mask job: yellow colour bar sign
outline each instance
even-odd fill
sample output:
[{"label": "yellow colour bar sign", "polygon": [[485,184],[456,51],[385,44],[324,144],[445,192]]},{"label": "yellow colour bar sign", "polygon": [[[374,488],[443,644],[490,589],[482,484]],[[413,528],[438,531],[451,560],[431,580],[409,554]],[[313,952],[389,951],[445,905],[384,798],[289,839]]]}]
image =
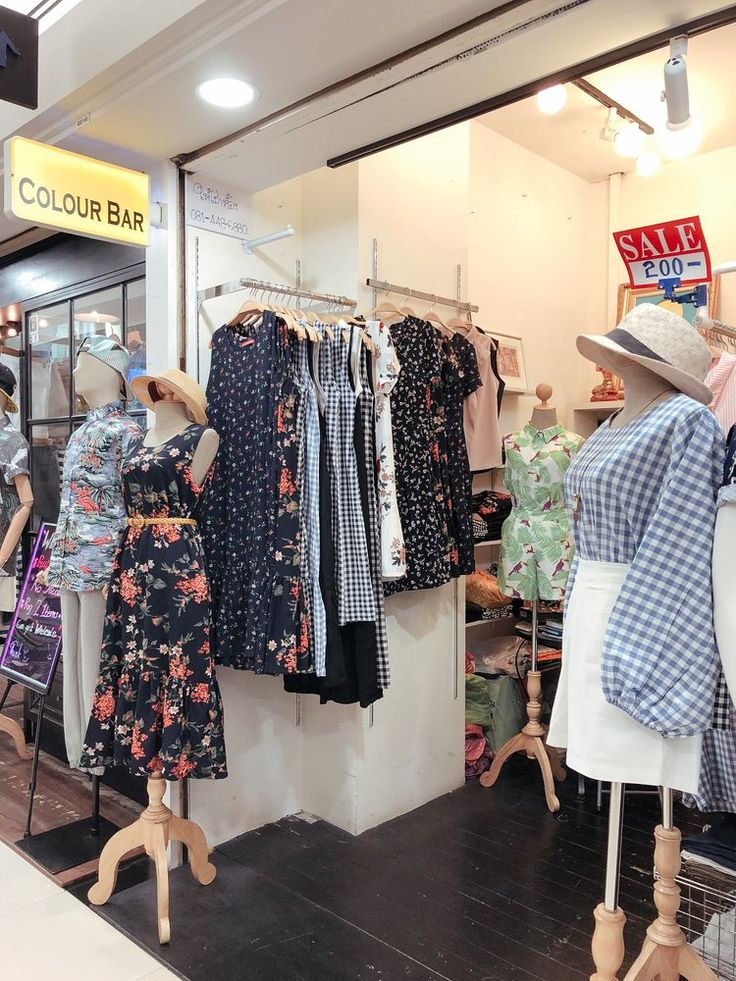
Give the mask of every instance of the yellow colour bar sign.
[{"label": "yellow colour bar sign", "polygon": [[145,247],[149,240],[149,175],[20,137],[13,137],[5,142],[5,214],[38,225],[79,235]]}]

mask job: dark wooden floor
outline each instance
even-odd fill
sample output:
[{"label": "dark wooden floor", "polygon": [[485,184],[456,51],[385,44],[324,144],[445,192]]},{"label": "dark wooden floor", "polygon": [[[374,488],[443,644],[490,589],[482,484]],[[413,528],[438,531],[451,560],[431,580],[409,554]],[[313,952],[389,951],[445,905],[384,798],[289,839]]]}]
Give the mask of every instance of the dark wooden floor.
[{"label": "dark wooden floor", "polygon": [[[537,774],[523,758],[508,764],[497,787],[487,791],[475,783],[356,838],[325,824],[291,817],[229,842],[215,850],[218,879],[209,887],[196,886],[186,868],[171,874],[171,945],[161,949],[155,935],[155,883],[150,879],[118,892],[100,913],[186,979],[193,981],[399,981],[578,981],[591,975],[590,944],[593,908],[602,897],[607,819],[596,811],[592,784],[584,801],[577,798],[574,776],[560,790],[563,807],[557,816],[546,812]],[[652,914],[652,830],[659,818],[657,798],[627,798],[621,900],[627,915],[627,964],[635,957]],[[704,821],[677,808],[678,824],[689,831]]]},{"label": "dark wooden floor", "polygon": [[[91,811],[91,794],[89,778],[41,751],[39,762],[32,828],[34,835],[68,824],[88,816]],[[30,761],[20,760],[9,736],[0,732],[0,840],[13,847],[23,834],[29,797]],[[100,813],[118,826],[131,824],[143,808],[104,785],[101,789]],[[57,874],[53,878],[62,886],[87,877],[97,869],[97,860]],[[3,713],[18,722],[22,722],[22,696],[15,693],[21,689],[14,689]]]}]

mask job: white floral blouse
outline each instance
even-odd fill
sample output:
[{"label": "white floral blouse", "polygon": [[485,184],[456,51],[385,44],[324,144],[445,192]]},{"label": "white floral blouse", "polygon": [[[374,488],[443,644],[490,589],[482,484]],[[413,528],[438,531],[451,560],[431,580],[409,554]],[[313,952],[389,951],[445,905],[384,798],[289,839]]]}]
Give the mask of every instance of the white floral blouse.
[{"label": "white floral blouse", "polygon": [[406,560],[405,545],[397,499],[390,396],[398,378],[401,368],[389,330],[384,324],[378,321],[368,321],[365,327],[377,350],[375,365],[376,444],[376,465],[381,537],[381,553],[382,575],[384,580],[401,579],[406,573]]}]

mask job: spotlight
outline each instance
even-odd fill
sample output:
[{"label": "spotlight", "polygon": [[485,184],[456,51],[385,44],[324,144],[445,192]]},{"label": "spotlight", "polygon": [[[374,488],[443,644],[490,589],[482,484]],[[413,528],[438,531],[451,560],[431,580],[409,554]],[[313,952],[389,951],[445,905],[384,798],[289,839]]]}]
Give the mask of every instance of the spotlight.
[{"label": "spotlight", "polygon": [[631,122],[624,125],[615,135],[614,141],[617,152],[624,157],[637,158],[642,152],[646,138],[646,135],[636,123]]},{"label": "spotlight", "polygon": [[637,176],[646,178],[654,175],[661,169],[661,161],[659,156],[655,152],[648,151],[643,153],[637,158],[636,165],[636,172]]},{"label": "spotlight", "polygon": [[670,44],[670,56],[664,65],[664,90],[661,98],[666,102],[667,116],[665,127],[660,133],[660,141],[665,155],[673,159],[690,155],[696,151],[702,139],[702,131],[691,115],[689,97],[689,88],[685,56],[687,52],[688,40],[684,35],[673,39]]},{"label": "spotlight", "polygon": [[549,115],[553,115],[559,112],[565,106],[567,99],[567,93],[564,85],[559,84],[542,90],[536,94],[537,108],[543,113]]},{"label": "spotlight", "polygon": [[7,336],[10,337],[15,337],[18,335],[18,331],[15,327],[9,326],[7,329]]}]

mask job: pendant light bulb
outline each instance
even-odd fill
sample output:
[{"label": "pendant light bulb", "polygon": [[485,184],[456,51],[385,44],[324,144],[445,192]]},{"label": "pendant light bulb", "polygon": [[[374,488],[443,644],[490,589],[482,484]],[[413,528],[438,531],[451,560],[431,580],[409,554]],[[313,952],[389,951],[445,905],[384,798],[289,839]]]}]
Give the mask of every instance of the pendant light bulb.
[{"label": "pendant light bulb", "polygon": [[643,153],[637,158],[636,165],[636,175],[643,178],[654,176],[661,168],[661,158],[654,152],[648,151]]},{"label": "pendant light bulb", "polygon": [[537,108],[543,113],[547,115],[553,115],[561,111],[567,101],[567,93],[564,85],[559,84],[542,90],[536,94]]},{"label": "pendant light bulb", "polygon": [[615,148],[618,154],[623,157],[638,158],[643,151],[646,135],[636,123],[630,122],[621,127],[616,134],[614,141]]}]

